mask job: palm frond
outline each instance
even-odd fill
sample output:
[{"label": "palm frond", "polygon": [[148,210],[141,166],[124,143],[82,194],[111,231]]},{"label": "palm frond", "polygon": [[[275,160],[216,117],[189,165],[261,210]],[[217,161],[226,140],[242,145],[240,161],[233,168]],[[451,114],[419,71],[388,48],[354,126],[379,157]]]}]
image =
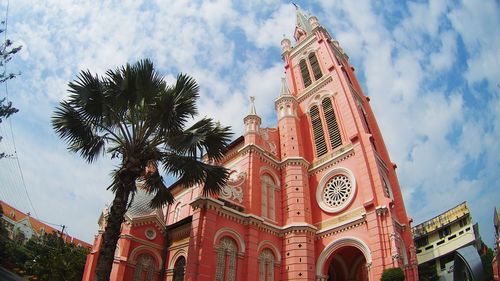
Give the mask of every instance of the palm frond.
[{"label": "palm frond", "polygon": [[81,156],[89,162],[93,162],[99,155],[103,153],[105,144],[104,137],[97,134],[94,125],[87,123],[85,119],[74,109],[70,103],[63,101],[53,114],[52,121],[52,125],[58,135],[67,142],[69,149],[74,152],[80,153]]},{"label": "palm frond", "polygon": [[149,205],[154,208],[162,207],[166,204],[171,204],[174,202],[174,198],[170,191],[165,184],[162,177],[157,172],[146,176],[142,187],[150,193],[155,195]]},{"label": "palm frond", "polygon": [[229,142],[231,136],[230,127],[223,127],[211,119],[203,118],[184,131],[173,134],[166,138],[166,145],[175,151],[181,154],[186,154],[196,158],[199,153],[206,153],[210,160],[218,160],[225,154],[225,148]]},{"label": "palm frond", "polygon": [[83,118],[92,122],[100,122],[105,112],[106,102],[103,90],[103,86],[98,76],[93,76],[88,70],[80,72],[76,80],[68,84],[69,89],[68,90],[71,94],[68,102],[76,109]]},{"label": "palm frond", "polygon": [[221,166],[213,165],[202,162],[193,157],[174,154],[167,154],[162,160],[165,170],[169,173],[179,178],[179,183],[186,187],[191,187],[195,185],[204,184],[203,189],[203,193],[206,195],[217,194],[226,182],[229,175],[229,170]]}]

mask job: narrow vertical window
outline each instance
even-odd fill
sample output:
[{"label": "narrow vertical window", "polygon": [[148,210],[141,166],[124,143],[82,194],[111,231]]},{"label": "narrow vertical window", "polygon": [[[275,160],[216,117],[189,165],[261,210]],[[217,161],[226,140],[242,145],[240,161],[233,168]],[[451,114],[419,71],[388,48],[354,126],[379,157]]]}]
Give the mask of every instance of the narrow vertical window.
[{"label": "narrow vertical window", "polygon": [[316,56],[315,53],[311,53],[309,56],[309,60],[313,73],[315,80],[317,80],[321,78],[322,77],[322,73]]},{"label": "narrow vertical window", "polygon": [[324,133],[319,113],[319,110],[317,106],[313,106],[310,111],[313,134],[315,143],[317,157],[319,157],[325,154],[326,154],[327,150],[326,141],[325,143]]},{"label": "narrow vertical window", "polygon": [[305,59],[302,59],[299,64],[302,77],[304,84],[304,88],[307,88],[312,83],[309,71]]},{"label": "narrow vertical window", "polygon": [[266,176],[264,176],[261,180],[261,185],[262,203],[262,217],[268,217],[268,213],[267,211],[268,207],[267,200],[268,202],[268,197],[267,193],[268,189],[267,187]]},{"label": "narrow vertical window", "polygon": [[275,184],[272,178],[268,175],[263,175],[261,178],[261,183],[262,205],[262,217],[264,217],[268,218],[272,220],[275,220]]},{"label": "narrow vertical window", "polygon": [[183,281],[184,279],[185,269],[186,261],[185,257],[181,256],[182,257],[179,257],[175,263],[174,268],[174,270],[173,281]]},{"label": "narrow vertical window", "polygon": [[232,239],[228,237],[223,237],[220,241],[218,247],[217,252],[217,261],[215,281],[234,281],[236,276],[236,265],[237,247],[236,242]]},{"label": "narrow vertical window", "polygon": [[264,249],[261,254],[260,254],[258,259],[259,261],[259,281],[274,281],[274,265],[275,261],[274,256],[271,250],[267,249]]},{"label": "narrow vertical window", "polygon": [[322,103],[323,107],[325,120],[327,125],[328,132],[332,149],[334,149],[341,146],[342,145],[342,141],[338,125],[334,111],[332,105],[331,99],[329,98],[325,98]]}]

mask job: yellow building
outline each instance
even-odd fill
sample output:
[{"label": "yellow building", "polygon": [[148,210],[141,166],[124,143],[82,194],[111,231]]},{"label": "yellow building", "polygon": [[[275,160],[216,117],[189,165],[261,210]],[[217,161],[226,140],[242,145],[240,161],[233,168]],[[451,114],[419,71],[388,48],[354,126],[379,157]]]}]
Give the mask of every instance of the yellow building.
[{"label": "yellow building", "polygon": [[477,224],[473,224],[469,209],[465,201],[455,207],[433,218],[413,227],[412,229],[417,255],[418,265],[426,263],[431,266],[436,266],[438,274],[442,280],[453,280],[453,267],[456,250],[472,245],[477,249],[480,249],[481,241]]}]

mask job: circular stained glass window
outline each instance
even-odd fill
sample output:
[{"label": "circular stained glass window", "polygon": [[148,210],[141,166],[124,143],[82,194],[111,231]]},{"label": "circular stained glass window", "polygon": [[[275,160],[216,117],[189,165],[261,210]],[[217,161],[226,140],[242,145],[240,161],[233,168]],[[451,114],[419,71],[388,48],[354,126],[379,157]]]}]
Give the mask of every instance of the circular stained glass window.
[{"label": "circular stained glass window", "polygon": [[154,230],[150,228],[145,231],[145,235],[149,240],[153,240],[156,236],[156,231],[154,231]]},{"label": "circular stained glass window", "polygon": [[351,195],[352,191],[352,186],[350,181],[348,177],[344,175],[336,175],[330,180],[326,183],[326,185],[323,190],[323,200],[328,207],[336,208],[344,204],[348,200]]},{"label": "circular stained glass window", "polygon": [[355,179],[351,171],[345,168],[338,167],[332,170],[324,175],[320,181],[316,193],[316,198],[319,206],[326,212],[338,212],[346,208],[353,199],[356,191],[356,184]]}]

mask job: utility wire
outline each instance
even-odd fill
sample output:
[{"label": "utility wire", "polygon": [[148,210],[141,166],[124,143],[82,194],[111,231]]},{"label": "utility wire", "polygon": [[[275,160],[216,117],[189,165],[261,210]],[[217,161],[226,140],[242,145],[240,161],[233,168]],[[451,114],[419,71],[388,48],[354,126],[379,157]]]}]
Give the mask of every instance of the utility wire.
[{"label": "utility wire", "polygon": [[[10,132],[12,138],[12,142],[14,150],[14,157],[16,160],[17,166],[19,170],[21,181],[24,188],[25,193],[29,203],[34,213],[36,218],[38,218],[38,214],[36,210],[33,205],[32,201],[29,195],[21,166],[18,155],[13,131],[11,118],[9,118],[9,122]],[[11,1],[7,0],[7,4],[5,18],[4,43],[5,42],[7,41],[8,23],[9,6],[10,2]],[[8,80],[4,81],[5,86],[6,98],[9,99],[8,84]],[[7,63],[4,63],[4,73],[7,73]]]}]

